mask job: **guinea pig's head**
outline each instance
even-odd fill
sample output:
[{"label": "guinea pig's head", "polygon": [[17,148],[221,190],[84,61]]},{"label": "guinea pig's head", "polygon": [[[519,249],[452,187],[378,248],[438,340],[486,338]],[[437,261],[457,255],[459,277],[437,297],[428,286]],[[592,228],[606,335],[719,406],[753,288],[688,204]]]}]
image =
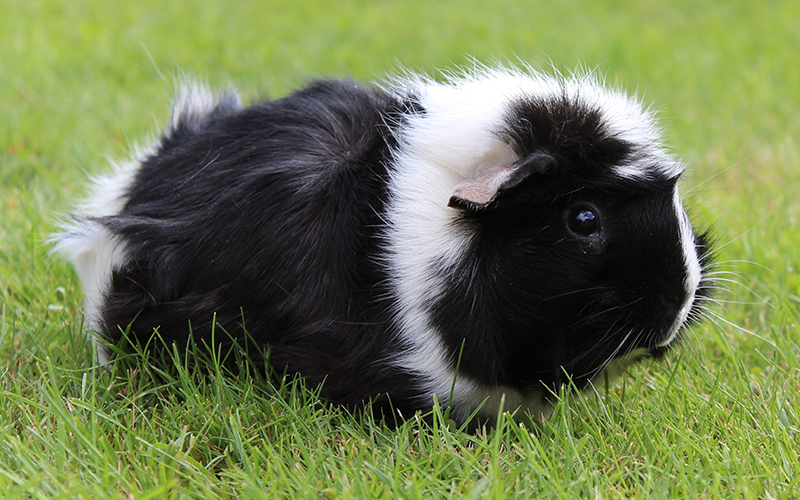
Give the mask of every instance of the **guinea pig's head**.
[{"label": "guinea pig's head", "polygon": [[504,359],[500,383],[516,386],[561,386],[569,376],[579,387],[603,371],[611,362],[660,355],[679,339],[686,326],[699,317],[707,290],[708,237],[694,231],[679,196],[679,181],[684,167],[661,147],[651,116],[627,101],[593,100],[565,92],[546,97],[522,97],[510,105],[500,137],[513,148],[517,161],[497,166],[455,187],[449,205],[458,211],[457,224],[473,235],[465,260],[484,270],[473,275],[494,297],[490,313],[503,333],[499,342]]}]

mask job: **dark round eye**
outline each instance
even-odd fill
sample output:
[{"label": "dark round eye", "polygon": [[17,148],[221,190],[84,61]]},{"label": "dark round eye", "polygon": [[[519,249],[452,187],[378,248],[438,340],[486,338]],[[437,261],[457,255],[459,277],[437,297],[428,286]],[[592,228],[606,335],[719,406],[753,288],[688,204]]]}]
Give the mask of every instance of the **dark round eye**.
[{"label": "dark round eye", "polygon": [[577,205],[569,210],[567,217],[567,225],[571,231],[580,236],[589,236],[599,231],[600,227],[600,218],[596,209],[585,205]]}]

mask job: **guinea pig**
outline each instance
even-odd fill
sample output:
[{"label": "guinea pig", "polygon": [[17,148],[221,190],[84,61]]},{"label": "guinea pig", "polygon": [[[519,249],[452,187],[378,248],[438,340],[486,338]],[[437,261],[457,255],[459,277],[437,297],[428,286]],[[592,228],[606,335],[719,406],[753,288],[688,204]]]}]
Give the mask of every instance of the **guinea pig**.
[{"label": "guinea pig", "polygon": [[[473,415],[490,421],[499,408],[546,415],[551,393],[570,383],[581,389],[601,374],[616,373],[635,360],[663,355],[701,315],[708,288],[708,237],[694,231],[678,193],[684,165],[665,150],[655,118],[637,99],[605,86],[594,75],[548,75],[529,69],[480,69],[436,80],[412,74],[371,85],[335,80],[317,80],[286,97],[244,107],[235,92],[214,95],[199,84],[184,84],[160,140],[110,175],[96,180],[92,198],[72,215],[57,238],[56,250],[72,261],[86,296],[85,315],[101,363],[110,363],[110,347],[128,336],[147,348],[153,360],[165,358],[166,348],[184,350],[190,341],[247,351],[253,362],[303,377],[329,401],[357,409],[366,405],[406,416],[431,409],[436,398],[458,423]],[[163,342],[149,342],[155,331]]]}]

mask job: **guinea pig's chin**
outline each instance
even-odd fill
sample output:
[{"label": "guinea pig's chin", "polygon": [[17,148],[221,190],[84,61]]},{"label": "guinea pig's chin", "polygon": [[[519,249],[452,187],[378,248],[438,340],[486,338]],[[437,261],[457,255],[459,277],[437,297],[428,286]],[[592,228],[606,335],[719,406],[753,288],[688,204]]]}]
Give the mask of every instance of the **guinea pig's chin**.
[{"label": "guinea pig's chin", "polygon": [[[649,357],[656,357],[653,353],[653,349],[661,349],[656,347],[648,349],[644,348],[636,349],[622,356],[612,359],[605,365],[604,369],[600,372],[609,378],[613,379],[624,373],[628,367],[640,361]],[[592,378],[596,380],[599,375]],[[658,355],[663,357],[663,352]]]},{"label": "guinea pig's chin", "polygon": [[655,359],[661,359],[671,348],[671,343],[666,345],[662,345],[651,347],[649,350],[649,356]]},{"label": "guinea pig's chin", "polygon": [[680,334],[683,328],[682,322],[675,326],[665,334],[663,335],[662,340],[659,340],[657,344],[649,346],[646,348],[651,358],[659,359],[663,357],[665,353],[671,350],[680,339]]}]

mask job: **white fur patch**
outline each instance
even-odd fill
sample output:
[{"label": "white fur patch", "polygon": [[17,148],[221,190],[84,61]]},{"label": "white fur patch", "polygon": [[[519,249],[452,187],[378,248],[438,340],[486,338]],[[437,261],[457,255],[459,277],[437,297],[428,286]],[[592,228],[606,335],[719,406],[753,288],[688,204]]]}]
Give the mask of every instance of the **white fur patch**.
[{"label": "white fur patch", "polygon": [[221,106],[227,109],[237,109],[243,107],[239,97],[234,91],[218,95],[213,94],[206,86],[192,80],[186,80],[180,84],[177,97],[174,102],[169,125],[163,134],[170,138],[174,131],[181,126],[188,128],[191,132],[198,132],[205,123],[209,115]]},{"label": "white fur patch", "polygon": [[453,388],[454,411],[462,412],[477,407],[486,391],[461,375],[455,382],[454,360],[450,359],[438,333],[430,323],[426,306],[443,291],[441,281],[435,274],[435,266],[445,266],[459,261],[471,236],[452,227],[457,210],[447,207],[450,195],[456,185],[498,165],[512,163],[516,157],[509,145],[499,140],[496,134],[502,123],[508,100],[521,92],[518,86],[507,82],[487,79],[461,82],[455,85],[439,84],[423,80],[407,81],[403,90],[418,97],[425,111],[423,115],[412,116],[402,132],[402,147],[395,157],[396,169],[390,182],[388,246],[388,264],[398,300],[397,316],[407,350],[396,363],[405,369],[422,374],[430,383],[428,393],[447,403]]},{"label": "white fur patch", "polygon": [[570,81],[567,85],[569,95],[601,110],[604,124],[614,136],[634,146],[636,155],[647,156],[650,161],[644,165],[633,163],[615,166],[615,171],[619,177],[635,180],[646,180],[654,176],[671,179],[677,177],[683,171],[683,167],[665,152],[661,143],[660,132],[657,126],[653,113],[643,108],[640,102],[622,93],[605,89],[594,80],[583,79]]},{"label": "white fur patch", "polygon": [[101,335],[103,330],[101,311],[105,297],[110,287],[112,272],[123,267],[127,260],[125,247],[121,240],[98,222],[82,220],[67,228],[65,232],[59,235],[54,250],[68,258],[72,263],[81,283],[85,295],[84,312],[87,330],[94,344],[99,362],[104,365],[109,359],[109,351],[97,341],[97,335]]}]

